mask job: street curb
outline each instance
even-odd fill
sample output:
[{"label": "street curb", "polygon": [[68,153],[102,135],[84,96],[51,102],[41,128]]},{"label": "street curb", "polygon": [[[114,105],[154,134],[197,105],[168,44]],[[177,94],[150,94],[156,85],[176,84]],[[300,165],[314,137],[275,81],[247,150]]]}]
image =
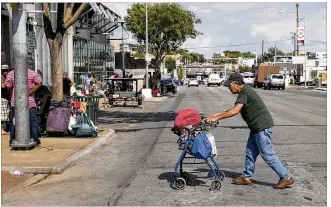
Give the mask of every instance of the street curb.
[{"label": "street curb", "polygon": [[326,91],[327,91],[327,88],[316,88],[313,90]]},{"label": "street curb", "polygon": [[10,194],[14,193],[15,192],[23,189],[27,187],[35,184],[45,179],[49,176],[51,175],[47,174],[39,174],[37,175],[36,175],[25,181],[15,186],[7,191],[3,193],[3,195]]},{"label": "street curb", "polygon": [[16,170],[24,173],[45,174],[58,174],[62,173],[67,169],[74,166],[80,161],[84,159],[89,155],[96,151],[99,147],[105,144],[115,137],[116,136],[116,132],[112,129],[108,129],[100,133],[99,137],[78,151],[64,160],[52,167],[2,167],[2,171],[6,171],[8,172],[13,171],[17,171]]},{"label": "street curb", "polygon": [[169,98],[166,96],[162,96],[164,97],[160,97],[146,98],[143,100],[146,102],[162,102],[166,100],[167,99]]},{"label": "street curb", "polygon": [[116,136],[116,132],[112,129],[108,129],[110,130],[106,130],[100,134],[100,137],[93,142],[89,144],[82,149],[77,152],[73,155],[64,160],[58,164],[52,167],[51,174],[59,174],[63,172],[67,169],[74,166],[79,162],[84,159],[89,155],[96,151],[99,147],[105,144]]}]

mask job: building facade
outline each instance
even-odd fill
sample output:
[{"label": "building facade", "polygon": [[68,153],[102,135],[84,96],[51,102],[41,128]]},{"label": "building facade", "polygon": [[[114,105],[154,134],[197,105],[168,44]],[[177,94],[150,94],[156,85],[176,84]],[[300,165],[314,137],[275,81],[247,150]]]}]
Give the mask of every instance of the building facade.
[{"label": "building facade", "polygon": [[[113,43],[110,39],[114,34],[114,30],[120,26],[121,17],[113,3],[89,3],[79,20],[66,30],[63,40],[62,49],[62,55],[63,71],[68,73],[70,78],[77,84],[81,84],[86,73],[91,72],[95,75],[98,80],[102,80],[103,77],[107,77],[114,73],[115,65],[115,55]],[[24,8],[27,13],[27,38],[28,58],[27,56],[28,67],[41,71],[44,85],[52,85],[51,80],[51,65],[49,49],[43,25],[42,8],[42,3],[24,3]],[[11,50],[13,32],[11,27],[12,23],[12,9],[9,3],[1,3],[2,10],[1,13],[2,16],[1,23],[2,28],[1,33],[2,42],[1,47],[1,53],[2,55],[1,64],[13,67],[12,48]],[[56,29],[56,14],[58,10],[58,3],[49,3],[51,14],[51,20],[54,32]],[[65,9],[68,3],[64,3]],[[74,10],[78,8],[74,7]]]}]

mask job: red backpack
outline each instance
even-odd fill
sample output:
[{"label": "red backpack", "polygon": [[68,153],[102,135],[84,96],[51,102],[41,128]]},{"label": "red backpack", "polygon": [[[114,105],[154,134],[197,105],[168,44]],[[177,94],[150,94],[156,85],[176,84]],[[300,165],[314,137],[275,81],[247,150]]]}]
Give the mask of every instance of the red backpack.
[{"label": "red backpack", "polygon": [[196,109],[192,108],[187,108],[180,110],[175,119],[174,126],[175,124],[174,128],[177,128],[177,130],[181,131],[186,127],[190,125],[195,126],[197,126],[202,120],[202,119],[199,113]]}]

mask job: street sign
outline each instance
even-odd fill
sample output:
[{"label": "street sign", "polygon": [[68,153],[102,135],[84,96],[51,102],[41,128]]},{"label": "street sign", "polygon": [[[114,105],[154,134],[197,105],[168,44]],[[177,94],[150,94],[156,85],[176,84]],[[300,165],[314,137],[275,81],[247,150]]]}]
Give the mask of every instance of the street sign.
[{"label": "street sign", "polygon": [[305,56],[293,56],[292,59],[292,63],[295,64],[303,64],[305,59]]},{"label": "street sign", "polygon": [[305,37],[305,28],[303,27],[297,27],[297,42],[299,46],[302,45],[304,45]]}]

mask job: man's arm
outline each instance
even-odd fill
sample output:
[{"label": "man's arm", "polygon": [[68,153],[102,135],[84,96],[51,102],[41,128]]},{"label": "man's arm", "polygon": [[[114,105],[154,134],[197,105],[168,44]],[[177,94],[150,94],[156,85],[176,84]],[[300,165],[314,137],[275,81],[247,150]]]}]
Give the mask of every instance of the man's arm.
[{"label": "man's arm", "polygon": [[219,120],[231,117],[237,115],[241,110],[244,105],[245,104],[239,103],[237,103],[233,108],[228,110],[224,112],[214,114],[207,118],[208,122],[217,122],[215,121]]},{"label": "man's arm", "polygon": [[36,92],[42,85],[42,82],[40,77],[38,73],[37,72],[34,76],[33,80],[34,84],[34,86],[31,90],[30,89],[28,93],[29,95],[30,96]]},{"label": "man's arm", "polygon": [[224,112],[220,113],[214,117],[218,120],[219,120],[227,118],[229,118],[236,115],[240,113],[241,110],[244,105],[240,103],[237,103],[234,107]]},{"label": "man's arm", "polygon": [[29,96],[30,96],[36,92],[42,85],[42,83],[40,82],[36,82],[35,84],[34,82],[34,86],[29,92]]},{"label": "man's arm", "polygon": [[13,83],[13,76],[12,72],[9,72],[7,75],[6,79],[6,83],[5,84],[7,89],[8,87],[9,90],[13,88],[14,84]]}]

